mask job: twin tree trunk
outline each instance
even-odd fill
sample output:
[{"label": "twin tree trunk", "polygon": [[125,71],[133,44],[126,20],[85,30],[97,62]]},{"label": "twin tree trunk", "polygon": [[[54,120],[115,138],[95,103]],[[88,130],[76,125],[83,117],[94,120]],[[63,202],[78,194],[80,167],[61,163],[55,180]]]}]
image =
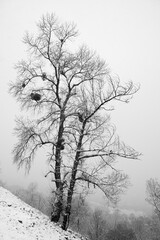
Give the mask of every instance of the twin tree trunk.
[{"label": "twin tree trunk", "polygon": [[[70,184],[68,191],[67,197],[67,201],[65,209],[63,216],[62,228],[63,230],[67,230],[69,223],[71,211],[72,198],[73,196],[74,188],[76,180],[76,176],[78,164],[79,163],[78,159],[79,155],[79,151],[76,156],[77,156],[77,160],[74,163],[74,167],[73,167],[71,179]],[[56,191],[56,201],[54,205],[52,214],[51,215],[51,221],[56,222],[58,222],[60,219],[63,209],[63,186],[62,182],[58,184],[59,186]]]},{"label": "twin tree trunk", "polygon": [[[74,160],[71,176],[70,183],[67,195],[67,201],[66,206],[64,210],[63,217],[62,228],[63,230],[67,230],[69,223],[71,211],[71,207],[74,190],[75,185],[76,181],[77,168],[79,163],[80,151],[82,144],[83,134],[85,126],[86,123],[84,122],[82,126],[82,130],[81,131],[77,148],[76,156],[75,157],[75,162]],[[56,161],[55,175],[56,183],[56,201],[54,205],[54,209],[52,213],[51,220],[51,221],[56,222],[58,222],[61,216],[63,209],[63,193],[64,195],[63,188],[63,183],[61,180],[60,170],[61,160],[60,151],[57,150],[57,160],[60,159],[58,160],[60,161]],[[64,129],[63,128],[63,121],[62,124],[60,126],[60,130]],[[59,131],[60,135],[58,136],[62,137],[62,131]]]}]

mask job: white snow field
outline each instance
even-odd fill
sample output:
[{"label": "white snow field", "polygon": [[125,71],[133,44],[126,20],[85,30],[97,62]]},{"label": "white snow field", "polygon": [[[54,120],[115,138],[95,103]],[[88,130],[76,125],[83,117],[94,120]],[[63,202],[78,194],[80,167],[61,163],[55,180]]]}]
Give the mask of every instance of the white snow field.
[{"label": "white snow field", "polygon": [[49,218],[44,214],[25,203],[3,187],[0,187],[0,240],[57,240],[82,240],[86,239],[70,230],[64,231],[57,225],[51,222]]}]

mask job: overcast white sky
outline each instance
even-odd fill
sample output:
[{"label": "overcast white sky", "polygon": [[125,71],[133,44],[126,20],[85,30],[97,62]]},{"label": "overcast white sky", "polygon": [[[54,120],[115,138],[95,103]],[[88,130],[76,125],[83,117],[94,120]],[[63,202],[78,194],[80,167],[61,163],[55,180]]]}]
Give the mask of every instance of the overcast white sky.
[{"label": "overcast white sky", "polygon": [[13,67],[15,63],[25,57],[25,48],[22,39],[26,30],[33,32],[35,28],[35,24],[43,14],[54,12],[61,21],[72,21],[76,23],[80,33],[79,42],[87,44],[90,48],[96,50],[99,55],[106,60],[113,72],[119,75],[122,81],[132,80],[136,83],[141,83],[141,90],[136,94],[130,104],[118,104],[115,111],[112,114],[112,121],[117,127],[117,131],[121,138],[127,143],[143,154],[140,161],[120,160],[118,164],[119,168],[127,172],[130,176],[132,184],[126,195],[122,198],[121,206],[125,208],[133,208],[137,210],[145,210],[149,209],[149,205],[145,201],[145,188],[146,180],[150,178],[160,178],[160,159],[159,155],[160,145],[160,103],[159,99],[160,83],[160,0],[66,0],[28,0],[24,1],[18,0],[0,0],[0,79],[1,83],[0,92],[0,107],[1,111],[0,126],[0,163],[2,170],[2,178],[10,184],[22,184],[27,185],[30,180],[37,181],[41,178],[42,184],[44,187],[47,181],[42,178],[45,172],[43,163],[45,156],[40,157],[41,164],[37,159],[29,176],[24,177],[23,171],[17,172],[16,167],[12,165],[12,157],[11,152],[16,139],[13,135],[14,121],[15,117],[20,111],[16,102],[8,93],[8,83],[16,78],[16,73]]}]

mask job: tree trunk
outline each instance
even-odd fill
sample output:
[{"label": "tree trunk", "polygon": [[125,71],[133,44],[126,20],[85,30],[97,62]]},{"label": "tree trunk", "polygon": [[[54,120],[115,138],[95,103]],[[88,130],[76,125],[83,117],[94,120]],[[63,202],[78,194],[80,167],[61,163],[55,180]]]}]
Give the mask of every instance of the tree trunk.
[{"label": "tree trunk", "polygon": [[56,222],[56,224],[59,220],[60,219],[63,208],[63,187],[60,187],[56,192],[56,198],[55,202],[53,206],[53,210],[51,214],[51,220],[52,222]]},{"label": "tree trunk", "polygon": [[56,199],[54,204],[52,213],[51,214],[51,221],[56,222],[58,222],[60,218],[63,208],[63,184],[61,180],[61,142],[63,134],[64,126],[63,128],[64,120],[65,120],[63,110],[61,113],[60,119],[60,123],[58,137],[56,149],[55,158],[55,175],[56,193]]},{"label": "tree trunk", "polygon": [[62,209],[61,205],[62,205],[60,201],[55,203],[54,208],[51,214],[51,221],[57,223],[59,220],[61,215]]},{"label": "tree trunk", "polygon": [[65,210],[65,212],[63,216],[63,221],[62,226],[61,226],[63,230],[67,230],[67,229],[69,225],[70,216],[71,212],[71,207],[73,194],[75,185],[76,179],[77,168],[79,163],[79,152],[77,152],[76,156],[76,160],[75,160],[73,165],[71,178],[70,183],[69,190],[68,188],[67,204]]},{"label": "tree trunk", "polygon": [[73,165],[71,178],[70,183],[69,190],[68,188],[67,204],[65,210],[65,212],[63,216],[63,221],[62,226],[61,226],[63,230],[67,230],[67,229],[69,225],[70,216],[71,212],[71,207],[73,194],[76,180],[77,166],[78,168],[79,158],[79,152],[77,152],[76,156],[76,160],[75,160]]},{"label": "tree trunk", "polygon": [[67,229],[69,225],[70,216],[71,212],[71,207],[73,194],[76,180],[77,168],[79,164],[80,148],[81,150],[82,144],[83,135],[84,131],[86,122],[83,122],[82,128],[81,130],[81,134],[80,134],[78,143],[77,150],[74,163],[73,164],[72,172],[71,176],[70,185],[68,190],[67,203],[65,210],[65,213],[64,213],[62,226],[61,226],[63,230],[67,230]]},{"label": "tree trunk", "polygon": [[68,196],[67,203],[67,204],[64,215],[63,214],[63,219],[62,226],[61,226],[63,230],[65,230],[66,231],[69,225],[71,210],[71,206],[72,200],[73,192]]}]

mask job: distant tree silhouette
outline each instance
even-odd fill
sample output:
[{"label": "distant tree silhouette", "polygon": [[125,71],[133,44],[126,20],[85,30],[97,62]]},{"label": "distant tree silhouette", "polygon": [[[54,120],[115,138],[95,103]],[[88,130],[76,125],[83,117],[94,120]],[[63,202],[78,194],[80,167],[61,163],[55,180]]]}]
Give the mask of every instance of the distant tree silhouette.
[{"label": "distant tree silhouette", "polygon": [[88,233],[87,231],[90,240],[104,240],[106,235],[107,229],[108,231],[107,227],[107,224],[105,218],[104,218],[102,210],[98,209],[94,209],[96,210],[92,213],[91,219],[90,217],[90,222],[88,226]]},{"label": "distant tree silhouette", "polygon": [[160,221],[160,182],[156,179],[152,179],[152,178],[147,181],[147,189],[146,187],[147,196],[146,200],[154,207],[154,210],[157,215]]},{"label": "distant tree silhouette", "polygon": [[120,223],[113,229],[109,230],[109,233],[108,231],[106,239],[109,240],[137,240],[136,236],[133,230],[131,229],[133,228],[129,228],[124,224]]}]

